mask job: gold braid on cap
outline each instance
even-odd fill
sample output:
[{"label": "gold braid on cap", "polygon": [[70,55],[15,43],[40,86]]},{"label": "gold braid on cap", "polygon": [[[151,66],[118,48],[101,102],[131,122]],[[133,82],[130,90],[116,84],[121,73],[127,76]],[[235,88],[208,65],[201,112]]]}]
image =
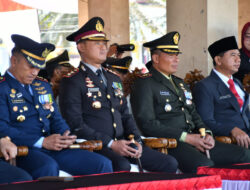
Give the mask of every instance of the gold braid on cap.
[{"label": "gold braid on cap", "polygon": [[46,59],[44,57],[40,57],[29,52],[23,49],[21,49],[21,52],[29,56],[38,60],[44,61]]}]

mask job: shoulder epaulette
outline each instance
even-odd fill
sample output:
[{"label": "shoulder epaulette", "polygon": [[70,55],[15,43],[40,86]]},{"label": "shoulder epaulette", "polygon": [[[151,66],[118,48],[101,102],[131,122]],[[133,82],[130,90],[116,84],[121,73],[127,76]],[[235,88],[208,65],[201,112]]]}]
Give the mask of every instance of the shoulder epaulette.
[{"label": "shoulder epaulette", "polygon": [[79,72],[79,70],[80,69],[76,68],[75,69],[63,76],[64,77],[69,78],[73,76]]},{"label": "shoulder epaulette", "polygon": [[115,71],[111,69],[107,68],[102,68],[105,70],[108,72],[109,72],[119,77],[119,74]]},{"label": "shoulder epaulette", "polygon": [[48,80],[42,77],[38,76],[37,75],[36,79],[46,82],[48,82]]},{"label": "shoulder epaulette", "polygon": [[152,74],[150,73],[145,73],[143,74],[136,75],[140,78],[148,78],[152,76]]},{"label": "shoulder epaulette", "polygon": [[5,81],[5,77],[1,77],[0,75],[0,83]]}]

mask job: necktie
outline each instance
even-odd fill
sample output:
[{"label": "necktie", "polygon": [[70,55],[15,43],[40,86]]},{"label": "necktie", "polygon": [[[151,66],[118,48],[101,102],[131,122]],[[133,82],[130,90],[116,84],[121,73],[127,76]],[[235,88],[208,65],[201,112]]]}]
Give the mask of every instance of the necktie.
[{"label": "necktie", "polygon": [[240,107],[240,109],[243,105],[243,101],[237,92],[235,88],[234,81],[231,79],[228,80],[229,88],[231,91],[235,96],[237,100]]},{"label": "necktie", "polygon": [[106,85],[103,78],[102,74],[102,70],[100,69],[99,68],[96,72],[96,74],[98,77],[100,81],[103,85],[105,88],[106,86]]},{"label": "necktie", "polygon": [[31,95],[29,88],[29,85],[24,85],[24,87],[27,92],[27,93]]}]

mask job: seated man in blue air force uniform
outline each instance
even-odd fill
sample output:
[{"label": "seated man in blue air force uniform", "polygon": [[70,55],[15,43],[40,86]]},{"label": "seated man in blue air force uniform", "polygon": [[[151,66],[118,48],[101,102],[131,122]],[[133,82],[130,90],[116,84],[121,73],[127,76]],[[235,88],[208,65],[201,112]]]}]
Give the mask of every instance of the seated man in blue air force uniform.
[{"label": "seated man in blue air force uniform", "polygon": [[0,132],[9,136],[16,145],[25,145],[29,147],[29,154],[25,157],[21,157],[17,159],[17,165],[30,173],[34,179],[43,176],[57,176],[60,169],[65,171],[73,175],[89,174],[107,172],[112,172],[111,162],[107,159],[97,154],[83,150],[75,150],[67,149],[76,139],[76,135],[70,135],[69,127],[59,114],[57,106],[53,98],[53,94],[49,83],[42,79],[37,77],[39,70],[45,68],[45,59],[49,52],[54,50],[54,45],[47,43],[38,43],[24,36],[18,35],[12,35],[11,37],[16,46],[12,49],[11,66],[0,82]]},{"label": "seated man in blue air force uniform", "polygon": [[[192,96],[190,90],[183,80],[173,75],[178,69],[179,60],[178,56],[180,52],[178,45],[180,36],[179,32],[171,32],[155,40],[145,43],[144,46],[150,48],[152,64],[150,70],[151,76],[137,79],[132,87],[131,96],[131,104],[134,116],[139,128],[145,136],[150,136],[176,138],[178,143],[177,148],[168,150],[169,154],[175,157],[179,164],[179,168],[184,172],[196,172],[197,167],[202,166],[210,166],[222,164],[230,164],[240,162],[250,162],[250,154],[244,149],[235,145],[226,144],[215,141],[212,137],[209,128],[206,127],[196,110],[192,100]],[[202,128],[205,128],[207,133],[203,139],[198,131]]]},{"label": "seated man in blue air force uniform", "polygon": [[[120,78],[111,72],[102,68],[101,64],[106,60],[107,50],[107,41],[105,33],[103,32],[104,22],[100,17],[94,17],[87,22],[84,26],[74,33],[67,37],[67,40],[76,42],[81,58],[80,68],[78,72],[73,73],[62,79],[59,96],[59,103],[62,114],[70,126],[73,133],[82,138],[102,140],[103,144],[103,149],[98,152],[112,160],[114,171],[119,171],[123,170],[130,171],[130,161],[134,162],[136,160],[130,158],[141,158],[142,167],[147,170],[152,171],[175,172],[177,168],[177,162],[172,156],[166,155],[142,145],[140,134],[132,117],[128,112],[127,101],[123,94],[123,88]],[[127,137],[132,133],[135,137],[137,149],[129,146],[131,142]]]},{"label": "seated man in blue air force uniform", "polygon": [[250,128],[249,95],[244,90],[240,81],[232,77],[233,74],[237,72],[240,66],[240,54],[236,40],[234,36],[230,36],[219,40],[210,45],[208,49],[213,60],[214,67],[209,76],[195,85],[194,92],[194,99],[196,104],[197,110],[201,116],[205,124],[210,127],[215,136],[231,136],[235,138],[238,145],[246,148],[250,148]]}]

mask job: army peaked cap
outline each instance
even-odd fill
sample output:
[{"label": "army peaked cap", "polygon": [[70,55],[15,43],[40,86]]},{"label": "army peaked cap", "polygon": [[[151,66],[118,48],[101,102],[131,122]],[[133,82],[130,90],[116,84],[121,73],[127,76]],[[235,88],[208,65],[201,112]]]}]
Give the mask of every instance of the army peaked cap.
[{"label": "army peaked cap", "polygon": [[154,50],[158,49],[164,52],[169,53],[181,53],[178,46],[180,38],[180,34],[177,32],[171,32],[159,38],[149,42],[143,44],[144,47],[147,47],[151,49],[149,50]]},{"label": "army peaked cap", "polygon": [[127,73],[130,65],[132,61],[132,57],[131,56],[127,56],[123,58],[107,58],[107,59],[103,64],[103,66],[107,68],[111,68],[115,69],[119,72],[125,74]]}]

